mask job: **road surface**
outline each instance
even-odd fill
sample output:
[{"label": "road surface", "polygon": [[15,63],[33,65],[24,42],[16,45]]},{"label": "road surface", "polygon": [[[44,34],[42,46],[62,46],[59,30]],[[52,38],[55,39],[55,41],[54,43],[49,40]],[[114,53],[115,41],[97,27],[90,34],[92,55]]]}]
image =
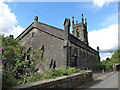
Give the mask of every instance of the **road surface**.
[{"label": "road surface", "polygon": [[[89,88],[119,88],[119,90],[120,90],[120,80],[119,82],[120,78],[120,72],[112,72],[106,75],[104,75],[98,78],[96,78],[96,80],[93,84],[88,87]],[[87,89],[86,88],[86,90],[87,90]]]}]

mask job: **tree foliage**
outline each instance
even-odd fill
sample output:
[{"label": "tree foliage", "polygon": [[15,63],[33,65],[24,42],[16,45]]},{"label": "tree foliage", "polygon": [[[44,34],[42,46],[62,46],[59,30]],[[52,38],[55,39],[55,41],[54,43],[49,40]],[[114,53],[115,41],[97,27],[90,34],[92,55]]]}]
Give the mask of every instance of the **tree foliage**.
[{"label": "tree foliage", "polygon": [[104,60],[100,63],[105,66],[106,70],[112,70],[112,66],[117,63],[120,63],[120,49],[119,49],[115,51],[111,57],[112,58],[106,58],[106,60]]},{"label": "tree foliage", "polygon": [[19,51],[21,51],[25,48],[19,44],[19,41],[14,39],[10,37],[6,37],[3,35],[2,37],[1,35],[2,43],[2,47],[1,45],[2,49],[2,55],[1,59],[3,60],[6,59],[6,62],[4,64],[4,68],[8,68],[9,66],[9,69],[11,65],[12,66],[15,64],[16,60],[16,54],[14,52],[15,49],[19,49]]},{"label": "tree foliage", "polygon": [[0,39],[2,42],[0,46],[0,50],[2,53],[0,55],[1,59],[0,63],[2,63],[2,86],[3,88],[7,88],[12,86],[16,84],[15,83],[14,72],[12,70],[15,66],[16,60],[17,62],[16,58],[16,54],[14,52],[15,49],[18,48],[21,50],[25,48],[24,47],[20,45],[19,46],[19,41],[14,39],[11,37],[5,37],[3,34],[2,36],[1,34]]},{"label": "tree foliage", "polygon": [[[2,43],[0,47],[0,51],[2,51],[2,54],[0,54],[1,59],[0,63],[2,63],[2,85],[3,83],[2,87],[5,88],[11,87],[19,84],[23,84],[27,82],[28,77],[31,78],[32,74],[34,77],[34,74],[36,69],[37,68],[35,67],[40,68],[45,60],[43,57],[43,51],[40,49],[35,50],[31,49],[28,53],[25,49],[25,47],[20,45],[18,40],[16,40],[11,37],[5,37],[4,35],[0,37],[2,39]],[[29,56],[29,60],[28,58]],[[40,67],[37,67],[38,66]]]},{"label": "tree foliage", "polygon": [[94,70],[99,70],[100,69],[99,66],[100,66],[98,61],[98,57],[96,55],[94,58]]}]

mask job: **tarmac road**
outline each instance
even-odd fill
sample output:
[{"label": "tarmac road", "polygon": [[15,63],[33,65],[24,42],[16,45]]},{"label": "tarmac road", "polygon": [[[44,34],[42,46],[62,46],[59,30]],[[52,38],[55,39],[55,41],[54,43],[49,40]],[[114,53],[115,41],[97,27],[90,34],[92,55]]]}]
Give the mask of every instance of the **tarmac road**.
[{"label": "tarmac road", "polygon": [[[120,72],[114,72],[110,75],[104,75],[96,79],[96,80],[93,84],[88,87],[90,88],[119,88],[120,90],[120,80],[119,82],[120,78]],[[87,90],[87,89],[86,88],[86,90]]]}]

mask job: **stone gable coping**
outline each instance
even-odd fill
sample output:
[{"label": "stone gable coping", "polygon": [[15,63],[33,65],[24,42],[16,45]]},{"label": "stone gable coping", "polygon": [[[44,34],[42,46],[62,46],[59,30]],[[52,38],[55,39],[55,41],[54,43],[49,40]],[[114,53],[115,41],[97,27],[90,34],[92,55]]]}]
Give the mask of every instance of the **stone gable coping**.
[{"label": "stone gable coping", "polygon": [[64,39],[64,35],[63,37],[64,33],[64,30],[51,26],[40,22],[33,22],[30,26],[23,31],[16,39],[20,40],[21,39],[28,33],[29,33],[29,30],[30,32],[32,28],[36,28],[47,33],[52,35],[58,38],[63,39]]}]

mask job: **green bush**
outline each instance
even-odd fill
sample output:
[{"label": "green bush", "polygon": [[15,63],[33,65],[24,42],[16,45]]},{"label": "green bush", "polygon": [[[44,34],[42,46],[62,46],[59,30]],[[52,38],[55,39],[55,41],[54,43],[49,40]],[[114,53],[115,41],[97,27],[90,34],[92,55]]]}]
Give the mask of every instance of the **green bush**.
[{"label": "green bush", "polygon": [[[37,80],[41,79],[39,74],[35,74],[34,72],[35,68],[35,66],[39,64],[39,68],[38,66],[39,69],[45,61],[45,59],[43,57],[43,51],[39,49],[37,50],[32,50],[32,47],[30,52],[26,52],[24,47],[20,45],[19,46],[19,41],[16,40],[10,37],[6,37],[2,36],[0,37],[2,40],[2,46],[0,46],[0,51],[2,51],[2,54],[0,54],[1,59],[0,63],[2,63],[2,70],[3,68],[2,75],[2,87],[4,88],[8,88],[16,85],[23,84],[27,82],[37,81]],[[30,60],[26,60],[28,59],[26,57],[29,55],[30,56]],[[29,61],[31,62],[29,65]],[[34,55],[33,53],[34,51]]]},{"label": "green bush", "polygon": [[77,69],[74,67],[68,67],[65,69],[62,67],[61,66],[58,70],[54,69],[50,70],[52,71],[47,72],[47,73],[44,78],[47,79],[58,77],[60,76],[73,74],[78,72],[79,73],[87,73],[87,71],[83,70]]},{"label": "green bush", "polygon": [[105,67],[106,70],[113,70],[112,66],[117,63],[120,63],[120,49],[119,49],[117,50],[113,53],[113,54],[111,58],[106,58],[106,60],[104,60],[100,63]]},{"label": "green bush", "polygon": [[67,75],[75,73],[77,70],[75,67],[70,67],[66,69],[66,73]]},{"label": "green bush", "polygon": [[38,81],[43,80],[44,74],[43,73],[39,74],[41,73],[35,73],[33,74],[29,77],[26,78],[26,82],[24,83],[28,83]]},{"label": "green bush", "polygon": [[80,70],[79,73],[85,74],[83,73],[88,73],[88,72],[84,70]]},{"label": "green bush", "polygon": [[7,72],[4,70],[3,69],[2,80],[2,88],[7,88],[17,85],[17,81],[14,77],[13,73],[9,70]]},{"label": "green bush", "polygon": [[69,68],[65,69],[62,67],[57,70],[55,69],[52,69],[52,76],[56,76],[56,77],[65,75],[69,75],[75,73],[76,72],[76,68],[72,67],[67,67]]}]

